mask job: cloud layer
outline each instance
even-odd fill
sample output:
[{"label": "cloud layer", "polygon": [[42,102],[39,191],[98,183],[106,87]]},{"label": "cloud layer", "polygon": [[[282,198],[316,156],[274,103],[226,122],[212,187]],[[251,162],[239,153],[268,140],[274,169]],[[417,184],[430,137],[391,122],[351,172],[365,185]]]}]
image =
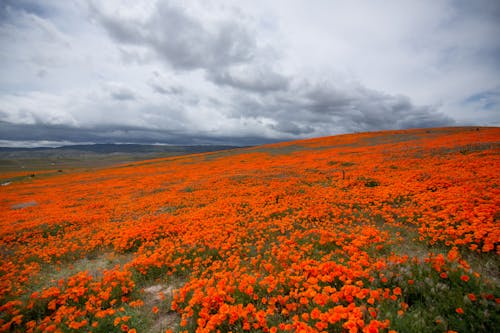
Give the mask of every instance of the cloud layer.
[{"label": "cloud layer", "polygon": [[432,1],[415,2],[395,1],[385,8],[342,1],[320,1],[310,8],[298,1],[274,2],[257,1],[253,4],[216,1],[183,2],[179,1],[77,1],[71,2],[3,1],[0,7],[0,54],[4,60],[0,66],[4,74],[0,79],[0,140],[30,141],[115,142],[157,142],[187,144],[213,143],[252,144],[349,132],[463,124],[500,125],[498,97],[500,93],[500,42],[495,38],[500,32],[497,21],[500,11],[496,1],[481,1],[481,5],[458,1],[437,3]]}]

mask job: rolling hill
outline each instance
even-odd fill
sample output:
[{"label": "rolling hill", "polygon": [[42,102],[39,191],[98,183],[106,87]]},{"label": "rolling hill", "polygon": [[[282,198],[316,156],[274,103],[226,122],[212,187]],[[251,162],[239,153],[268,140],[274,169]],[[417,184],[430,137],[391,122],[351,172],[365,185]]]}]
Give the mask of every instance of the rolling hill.
[{"label": "rolling hill", "polygon": [[47,170],[44,177],[23,177],[13,172],[2,175],[12,180],[0,188],[0,332],[274,332],[492,332],[500,326],[500,176],[500,128],[461,127],[357,133],[253,147],[153,159],[87,171],[83,169],[69,173]]}]

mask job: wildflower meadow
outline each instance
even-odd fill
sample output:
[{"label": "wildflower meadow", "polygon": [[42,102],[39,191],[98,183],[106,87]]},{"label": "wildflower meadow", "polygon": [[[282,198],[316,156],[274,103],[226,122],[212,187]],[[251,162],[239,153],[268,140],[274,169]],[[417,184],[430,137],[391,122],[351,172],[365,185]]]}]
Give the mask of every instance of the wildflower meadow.
[{"label": "wildflower meadow", "polygon": [[43,171],[31,178],[20,172],[0,174],[0,180],[8,185],[0,187],[0,332],[403,332],[494,332],[500,328],[500,128],[476,128],[466,127],[358,133],[231,150],[143,161],[103,168]]}]

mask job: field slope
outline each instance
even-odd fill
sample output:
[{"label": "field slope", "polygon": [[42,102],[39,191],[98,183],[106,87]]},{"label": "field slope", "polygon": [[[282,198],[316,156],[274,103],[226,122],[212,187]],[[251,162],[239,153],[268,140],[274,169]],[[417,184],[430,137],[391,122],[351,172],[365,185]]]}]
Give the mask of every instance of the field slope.
[{"label": "field slope", "polygon": [[352,134],[225,151],[157,159],[86,172],[48,172],[45,177],[21,178],[0,186],[0,332],[304,332],[492,332],[500,327],[500,289],[498,268],[500,263],[500,128],[440,128]]}]

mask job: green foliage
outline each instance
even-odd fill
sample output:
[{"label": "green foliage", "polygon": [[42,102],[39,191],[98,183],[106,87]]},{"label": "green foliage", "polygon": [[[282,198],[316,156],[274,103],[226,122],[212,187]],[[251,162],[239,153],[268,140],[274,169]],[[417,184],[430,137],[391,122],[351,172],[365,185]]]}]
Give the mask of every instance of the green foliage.
[{"label": "green foliage", "polygon": [[456,263],[448,264],[438,271],[430,263],[413,261],[395,265],[381,274],[388,279],[384,284],[380,278],[379,282],[381,287],[394,289],[399,286],[402,290],[402,295],[398,302],[388,301],[381,302],[379,309],[381,317],[389,319],[391,323],[390,328],[400,332],[445,332],[449,330],[460,332],[494,332],[500,322],[500,306],[494,301],[499,295],[498,287],[484,283],[481,279],[472,274]]},{"label": "green foliage", "polygon": [[365,181],[364,185],[367,187],[375,187],[380,185],[380,183],[376,180],[372,179],[368,179],[370,180]]}]

